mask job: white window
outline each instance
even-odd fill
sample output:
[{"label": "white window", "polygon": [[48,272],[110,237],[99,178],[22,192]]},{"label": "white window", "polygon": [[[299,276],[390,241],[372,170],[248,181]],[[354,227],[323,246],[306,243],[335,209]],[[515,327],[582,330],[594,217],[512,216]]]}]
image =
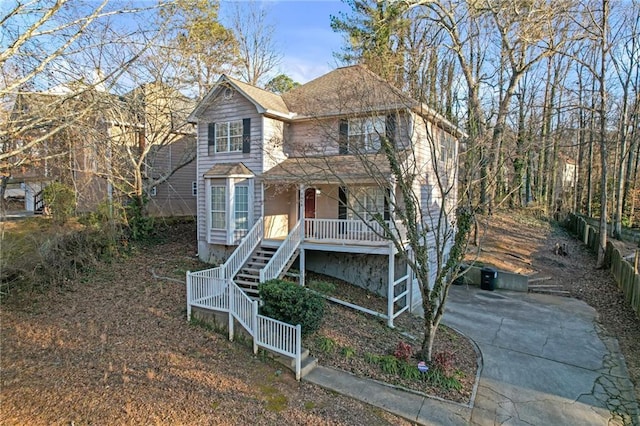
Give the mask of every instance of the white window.
[{"label": "white window", "polygon": [[348,148],[350,153],[377,152],[381,149],[381,137],[385,137],[385,117],[380,116],[368,117],[350,119],[348,125]]},{"label": "white window", "polygon": [[365,186],[361,188],[357,188],[349,189],[348,198],[349,209],[348,214],[348,219],[360,219],[368,221],[373,219],[377,215],[384,217],[385,203],[384,192],[381,188],[375,187],[366,188]]},{"label": "white window", "polygon": [[249,186],[235,186],[235,200],[234,204],[235,216],[235,229],[245,230],[249,229]]},{"label": "white window", "polygon": [[154,186],[150,189],[150,196],[152,197],[156,197],[157,195],[157,188],[158,187]]},{"label": "white window", "polygon": [[211,186],[211,229],[226,229],[226,217],[225,213],[226,197],[226,186]]},{"label": "white window", "polygon": [[223,122],[215,124],[215,152],[241,152],[243,145],[243,120],[236,120],[238,121]]},{"label": "white window", "polygon": [[192,196],[197,196],[197,181],[192,181]]}]

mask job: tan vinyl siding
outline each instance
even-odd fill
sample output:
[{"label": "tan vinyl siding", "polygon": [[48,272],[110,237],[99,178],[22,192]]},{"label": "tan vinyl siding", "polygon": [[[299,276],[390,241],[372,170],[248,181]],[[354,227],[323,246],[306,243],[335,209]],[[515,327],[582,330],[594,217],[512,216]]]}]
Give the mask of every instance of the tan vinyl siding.
[{"label": "tan vinyl siding", "polygon": [[297,188],[291,187],[287,190],[275,187],[270,187],[265,190],[264,216],[265,224],[265,238],[284,238],[288,234],[291,212],[297,208],[296,197]]},{"label": "tan vinyl siding", "polygon": [[285,152],[291,156],[296,157],[312,156],[339,155],[338,141],[339,137],[339,119],[329,119],[327,120],[312,120],[292,123],[285,132],[286,140]]},{"label": "tan vinyl siding", "polygon": [[338,214],[339,186],[333,185],[320,185],[316,187],[321,193],[316,195],[316,218],[321,219],[338,219]]}]

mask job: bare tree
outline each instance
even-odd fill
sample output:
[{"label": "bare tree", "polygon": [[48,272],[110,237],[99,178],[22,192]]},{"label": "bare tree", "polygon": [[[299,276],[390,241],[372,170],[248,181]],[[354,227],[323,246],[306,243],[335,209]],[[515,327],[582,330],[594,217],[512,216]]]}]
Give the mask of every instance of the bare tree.
[{"label": "bare tree", "polygon": [[266,83],[265,79],[274,71],[281,61],[282,55],[278,50],[274,38],[275,26],[270,23],[268,13],[264,6],[253,0],[247,3],[237,3],[232,13],[232,21],[231,28],[237,41],[239,66],[237,69],[237,73],[242,81],[257,86],[262,86]]},{"label": "bare tree", "polygon": [[[118,25],[113,17],[127,15],[133,17],[130,22],[143,21],[134,18],[154,13],[156,6],[137,8],[120,3],[113,5],[106,0],[77,7],[77,3],[66,0],[50,0],[42,2],[17,2],[10,4],[1,17],[3,46],[7,46],[0,54],[0,100],[8,118],[0,127],[0,173],[6,177],[18,168],[32,165],[66,154],[57,147],[53,149],[48,143],[94,115],[98,104],[94,95],[96,91],[107,90],[151,44],[162,29]],[[33,92],[43,93],[48,102],[34,101]]]},{"label": "bare tree", "polygon": [[[404,282],[402,291],[407,290],[413,282],[419,291],[424,318],[425,337],[422,343],[422,354],[430,360],[433,342],[444,313],[449,288],[460,273],[459,268],[465,255],[476,208],[470,204],[468,187],[460,188],[458,176],[458,141],[467,136],[448,120],[424,104],[408,98],[366,69],[352,67],[336,71],[342,73],[341,81],[330,96],[305,101],[298,112],[310,118],[309,125],[328,143],[308,147],[303,140],[283,141],[291,160],[275,167],[282,168],[296,180],[307,185],[320,184],[340,186],[340,191],[322,195],[332,197],[338,208],[338,218],[358,220],[365,229],[390,243],[389,262],[399,262],[409,267],[409,275],[392,279],[388,284],[393,290],[397,282]],[[317,111],[341,111],[340,120]],[[395,291],[387,303],[394,305],[398,303]],[[295,102],[299,93],[292,91],[290,100]],[[404,307],[410,302],[404,298]]]},{"label": "bare tree", "polygon": [[173,73],[173,78],[164,82],[178,88],[187,88],[195,92],[196,97],[201,98],[207,93],[221,74],[231,72],[238,63],[238,44],[233,32],[221,24],[219,20],[219,2],[215,0],[175,0],[163,6],[158,17],[169,26],[163,36],[162,43],[157,46],[154,53],[157,59],[167,62]]}]

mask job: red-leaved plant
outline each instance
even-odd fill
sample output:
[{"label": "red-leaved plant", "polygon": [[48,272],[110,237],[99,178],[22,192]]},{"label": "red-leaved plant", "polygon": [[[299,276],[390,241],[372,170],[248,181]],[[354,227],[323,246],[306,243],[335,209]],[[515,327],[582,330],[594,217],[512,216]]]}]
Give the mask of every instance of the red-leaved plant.
[{"label": "red-leaved plant", "polygon": [[433,355],[432,360],[432,366],[438,369],[447,376],[450,376],[454,369],[454,364],[455,358],[453,352],[447,350],[440,352]]},{"label": "red-leaved plant", "polygon": [[400,341],[398,343],[394,352],[394,356],[398,359],[403,361],[408,362],[411,357],[413,353],[413,348],[410,344]]}]

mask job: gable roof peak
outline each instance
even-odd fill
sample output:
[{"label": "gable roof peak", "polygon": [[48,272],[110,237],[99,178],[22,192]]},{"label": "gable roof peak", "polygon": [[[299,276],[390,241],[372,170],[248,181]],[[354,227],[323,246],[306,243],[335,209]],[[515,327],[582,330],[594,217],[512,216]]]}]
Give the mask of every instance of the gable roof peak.
[{"label": "gable roof peak", "polygon": [[231,77],[223,73],[216,83],[202,99],[188,118],[189,122],[196,122],[198,118],[206,109],[214,98],[219,95],[221,91],[228,87],[233,89],[252,103],[260,114],[268,114],[287,119],[292,116],[281,96]]}]

